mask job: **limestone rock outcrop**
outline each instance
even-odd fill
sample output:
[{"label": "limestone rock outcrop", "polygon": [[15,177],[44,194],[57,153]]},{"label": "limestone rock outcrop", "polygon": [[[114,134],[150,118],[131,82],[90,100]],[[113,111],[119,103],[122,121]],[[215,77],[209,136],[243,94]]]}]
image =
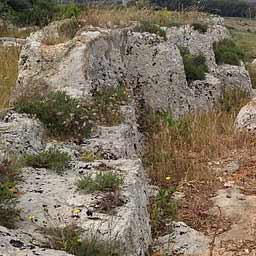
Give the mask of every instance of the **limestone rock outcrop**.
[{"label": "limestone rock outcrop", "polygon": [[[59,33],[57,22],[31,35],[22,50],[19,65],[19,74],[16,88],[13,94],[13,102],[21,96],[29,96],[35,93],[43,95],[50,91],[61,90],[72,96],[89,102],[101,88],[125,85],[131,94],[132,100],[119,108],[123,118],[121,124],[110,127],[98,126],[95,133],[89,139],[83,139],[81,144],[75,145],[71,142],[62,143],[53,141],[43,142],[43,127],[38,120],[12,112],[6,114],[0,121],[0,155],[37,153],[53,146],[68,153],[72,158],[65,172],[60,175],[44,168],[22,168],[22,181],[18,187],[20,193],[18,206],[23,209],[18,231],[0,231],[0,240],[4,243],[2,247],[21,255],[32,255],[34,250],[37,255],[67,256],[65,252],[49,250],[42,252],[40,243],[34,245],[31,241],[39,241],[44,238],[27,216],[33,216],[37,225],[46,225],[49,215],[57,223],[60,219],[66,224],[74,223],[83,229],[83,237],[96,236],[98,240],[115,241],[126,256],[146,256],[152,241],[149,214],[147,207],[149,202],[148,184],[140,157],[143,140],[138,128],[137,111],[136,107],[150,107],[156,110],[168,110],[177,118],[190,111],[210,109],[218,100],[228,86],[237,87],[252,94],[251,81],[244,66],[235,67],[227,65],[220,66],[216,64],[212,44],[230,35],[217,19],[213,21],[206,34],[201,34],[190,26],[168,29],[166,40],[154,34],[134,32],[132,28],[116,29],[111,30],[91,27],[80,27],[72,39],[63,41]],[[87,175],[95,175],[102,169],[112,171],[123,177],[124,181],[120,189],[117,201],[106,212],[106,192],[84,193],[77,191],[76,182]],[[203,251],[207,250],[209,242],[205,236],[181,223],[176,223],[177,231],[173,239],[178,253]],[[183,61],[179,47],[186,47],[194,54],[202,53],[206,58],[209,70],[205,80],[187,83]],[[101,155],[102,159],[90,162],[82,160],[82,154],[86,151]],[[197,242],[194,247],[189,248],[184,241]],[[11,245],[10,239],[16,241],[20,248]],[[10,237],[6,238],[5,232],[10,232]],[[74,209],[79,209],[78,214],[73,213]],[[163,242],[169,239],[163,236]]]},{"label": "limestone rock outcrop", "polygon": [[42,125],[38,120],[29,118],[27,115],[22,114],[18,114],[11,111],[4,116],[0,121],[0,159],[4,158],[8,158],[9,156],[16,155],[20,155],[36,153],[42,150],[44,147],[43,139],[44,129]]},{"label": "limestone rock outcrop", "polygon": [[238,114],[237,119],[236,117],[235,125],[238,130],[246,130],[251,133],[254,134],[256,134],[256,98],[255,98],[242,108]]},{"label": "limestone rock outcrop", "polygon": [[[166,40],[154,34],[133,32],[133,28],[115,29],[105,29],[90,27],[84,27],[80,28],[73,39],[52,45],[47,44],[46,36],[56,35],[56,24],[50,26],[31,35],[22,51],[19,66],[19,75],[16,89],[14,93],[14,98],[27,93],[31,93],[35,90],[45,94],[48,90],[64,90],[70,95],[86,99],[92,97],[94,93],[102,87],[115,86],[125,82],[132,90],[137,103],[141,105],[146,105],[156,110],[171,110],[174,117],[178,117],[185,113],[202,107],[207,108],[216,102],[226,88],[237,87],[252,94],[251,82],[248,73],[243,65],[236,67],[229,65],[216,65],[213,47],[213,43],[230,37],[228,30],[219,24],[218,19],[213,23],[204,34],[197,31],[190,26],[175,27],[167,29],[167,36]],[[184,70],[183,62],[179,47],[187,47],[192,54],[202,54],[206,57],[209,73],[206,80],[188,84]]]}]

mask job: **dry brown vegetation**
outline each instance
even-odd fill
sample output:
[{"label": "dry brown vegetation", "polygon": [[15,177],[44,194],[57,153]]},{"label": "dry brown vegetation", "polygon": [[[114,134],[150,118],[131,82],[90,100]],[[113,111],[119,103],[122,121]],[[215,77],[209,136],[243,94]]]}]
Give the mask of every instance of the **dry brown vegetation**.
[{"label": "dry brown vegetation", "polygon": [[1,92],[0,99],[0,109],[2,109],[8,107],[9,100],[11,92],[15,85],[18,73],[18,62],[20,51],[20,49],[16,47],[0,47],[0,88]]},{"label": "dry brown vegetation", "polygon": [[21,38],[25,38],[29,36],[32,31],[34,31],[34,28],[27,28],[29,29],[25,28],[21,29],[15,28],[11,29],[6,27],[7,26],[0,26],[0,37],[8,37]]},{"label": "dry brown vegetation", "polygon": [[[165,190],[165,194],[169,192],[169,200],[172,201],[171,196],[170,189],[185,193],[178,207],[176,218],[185,222],[195,228],[204,232],[209,232],[210,227],[216,227],[216,223],[221,221],[223,225],[223,230],[229,226],[229,221],[225,219],[218,219],[208,214],[208,210],[212,205],[210,199],[214,194],[224,183],[218,179],[218,175],[213,169],[211,164],[215,161],[225,160],[231,157],[239,157],[242,152],[253,149],[255,145],[255,141],[247,134],[240,132],[236,132],[234,128],[234,122],[238,111],[247,101],[246,94],[239,91],[233,91],[225,94],[218,108],[207,113],[199,113],[189,114],[178,120],[173,120],[170,114],[164,113],[151,116],[151,128],[149,132],[148,137],[145,158],[144,158],[148,174],[153,184]],[[162,222],[160,226],[156,226],[159,230],[153,230],[154,234],[166,232],[165,226]],[[175,217],[172,212],[169,220]]]},{"label": "dry brown vegetation", "polygon": [[93,7],[83,11],[80,16],[81,20],[82,18],[86,24],[95,26],[106,27],[111,27],[115,26],[124,27],[133,23],[137,21],[147,21],[163,26],[169,26],[185,24],[190,24],[198,22],[204,20],[207,14],[195,11],[185,12],[176,12],[164,10],[155,10],[148,8],[143,8],[133,7],[125,8],[117,7],[93,8]]}]

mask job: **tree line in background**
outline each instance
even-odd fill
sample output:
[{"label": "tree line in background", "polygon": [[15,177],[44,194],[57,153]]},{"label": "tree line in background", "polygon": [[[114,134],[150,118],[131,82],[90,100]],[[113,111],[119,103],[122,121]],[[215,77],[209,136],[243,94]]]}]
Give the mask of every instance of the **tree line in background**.
[{"label": "tree line in background", "polygon": [[22,26],[32,25],[39,26],[43,26],[45,25],[54,19],[61,18],[70,18],[79,15],[80,9],[76,4],[72,3],[65,5],[58,5],[55,0],[0,0],[0,18],[5,18],[3,19],[9,20],[15,24]]},{"label": "tree line in background", "polygon": [[[80,9],[73,1],[67,5],[59,5],[56,0],[0,0],[0,17],[7,19],[16,24],[21,25],[31,25],[42,26],[57,18],[68,18],[79,15]],[[255,17],[256,13],[256,9],[249,5],[249,3],[242,0],[149,0],[154,6],[163,7],[173,10],[177,10],[181,11],[194,8],[223,16],[252,17]]]},{"label": "tree line in background", "polygon": [[239,17],[250,17],[255,16],[256,12],[255,8],[252,6],[247,2],[243,0],[152,0],[153,3],[158,6],[165,7],[172,10],[184,10],[192,8],[197,8],[197,9],[211,13],[217,14],[222,16]]}]

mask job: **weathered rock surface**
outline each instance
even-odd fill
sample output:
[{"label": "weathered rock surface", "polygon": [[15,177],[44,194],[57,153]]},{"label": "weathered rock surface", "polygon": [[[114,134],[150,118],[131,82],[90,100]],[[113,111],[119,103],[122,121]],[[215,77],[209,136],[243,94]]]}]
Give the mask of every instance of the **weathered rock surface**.
[{"label": "weathered rock surface", "polygon": [[255,98],[242,108],[238,114],[237,119],[236,117],[235,125],[238,130],[246,130],[253,134],[255,134],[256,132],[256,98]]},{"label": "weathered rock surface", "polygon": [[64,251],[60,251],[42,248],[38,247],[37,245],[30,234],[20,230],[9,230],[5,228],[0,226],[0,252],[1,256],[36,256],[34,255],[41,256],[72,256]]},{"label": "weathered rock surface", "polygon": [[199,232],[191,228],[182,222],[175,222],[173,225],[173,232],[170,234],[159,238],[156,242],[156,247],[154,250],[161,253],[161,255],[165,255],[169,256],[174,255],[209,255],[209,250],[211,239]]},{"label": "weathered rock surface", "polygon": [[13,155],[21,155],[34,153],[38,152],[44,148],[43,137],[44,130],[41,124],[37,120],[29,118],[27,115],[19,114],[15,113],[11,111],[2,119],[0,121],[0,152],[1,158],[7,157]]},{"label": "weathered rock surface", "polygon": [[[184,26],[180,28],[171,28],[167,30],[167,41],[153,34],[132,32],[131,28],[109,30],[90,27],[81,28],[72,40],[54,45],[48,45],[44,43],[44,36],[56,35],[56,24],[46,28],[47,32],[41,30],[31,35],[22,51],[19,68],[19,76],[14,96],[18,96],[36,90],[44,93],[48,90],[65,90],[69,95],[85,98],[91,97],[100,87],[115,86],[125,81],[132,90],[138,104],[150,106],[154,109],[160,109],[171,110],[175,118],[189,111],[211,106],[220,96],[227,87],[237,87],[252,94],[251,82],[248,73],[243,65],[236,67],[228,65],[217,66],[213,49],[213,43],[229,36],[228,31],[216,21],[205,34],[200,33],[189,26]],[[210,73],[205,81],[197,81],[191,84],[187,83],[184,70],[183,61],[178,47],[187,47],[193,55],[201,53],[206,57]]]},{"label": "weathered rock surface", "polygon": [[5,47],[21,47],[26,44],[26,39],[15,38],[9,37],[0,37],[0,46]]},{"label": "weathered rock surface", "polygon": [[[118,86],[123,83],[129,87],[137,104],[141,106],[149,106],[156,110],[171,110],[175,118],[190,111],[211,108],[220,97],[227,86],[236,87],[251,93],[252,89],[250,79],[244,66],[236,67],[226,65],[216,66],[212,44],[230,35],[217,19],[204,35],[190,27],[172,28],[167,31],[167,41],[151,33],[137,33],[128,28],[111,30],[96,28],[81,28],[71,40],[53,45],[47,44],[48,38],[60,36],[55,24],[31,35],[22,51],[19,66],[19,74],[16,89],[13,95],[14,100],[21,95],[32,94],[36,91],[43,95],[51,90],[62,90],[73,96],[87,100],[94,96],[95,92],[103,87]],[[117,243],[127,256],[145,256],[151,243],[150,217],[147,208],[149,195],[147,182],[142,164],[138,157],[141,151],[142,138],[138,130],[138,125],[133,101],[129,106],[122,106],[124,121],[119,125],[112,127],[99,127],[93,137],[78,146],[70,143],[49,142],[45,147],[43,140],[43,129],[39,121],[14,113],[6,115],[0,122],[1,154],[18,154],[34,153],[53,146],[69,153],[72,159],[67,170],[60,176],[51,170],[28,168],[22,170],[23,181],[18,187],[20,193],[18,206],[23,209],[18,231],[10,231],[10,238],[19,241],[10,243],[4,232],[0,233],[3,238],[3,248],[22,255],[33,255],[33,249],[40,255],[64,256],[69,254],[57,251],[40,249],[40,244],[33,245],[32,241],[39,241],[45,239],[37,230],[36,225],[49,225],[49,218],[60,225],[74,223],[83,229],[83,237],[96,236],[98,239]],[[209,251],[211,239],[181,223],[175,223],[173,235],[159,238],[162,252],[187,255],[206,255]],[[103,169],[106,171],[111,170],[123,177],[124,181],[118,195],[99,192],[88,194],[77,191],[76,182],[86,175],[94,175]],[[201,53],[206,57],[209,70],[205,80],[187,84],[182,57],[179,50],[180,46],[187,47],[193,55]],[[101,155],[104,159],[91,162],[80,161],[81,154],[85,151],[92,151]],[[22,250],[12,245],[26,246]]]}]

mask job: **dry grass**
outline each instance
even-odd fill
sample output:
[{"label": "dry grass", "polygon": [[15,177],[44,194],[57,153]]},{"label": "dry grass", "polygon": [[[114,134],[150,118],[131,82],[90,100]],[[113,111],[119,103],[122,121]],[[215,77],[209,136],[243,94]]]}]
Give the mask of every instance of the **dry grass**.
[{"label": "dry grass", "polygon": [[0,26],[0,37],[6,37],[23,38],[27,38],[30,34],[30,33],[34,31],[34,29],[32,28],[16,29],[18,28],[9,29],[5,26]]},{"label": "dry grass", "polygon": [[137,21],[146,21],[163,26],[169,26],[185,24],[190,24],[204,20],[207,14],[195,11],[185,12],[173,12],[165,10],[153,10],[149,8],[145,8],[131,7],[127,8],[119,7],[113,7],[97,8],[91,7],[81,12],[80,18],[83,19],[86,24],[95,26],[104,27],[115,27],[113,26],[124,27],[130,25]]},{"label": "dry grass", "polygon": [[166,177],[171,177],[172,184],[176,186],[184,182],[188,182],[194,180],[199,180],[210,179],[208,167],[208,162],[227,157],[230,152],[247,146],[248,141],[243,133],[236,134],[233,126],[237,111],[246,101],[245,99],[240,99],[241,94],[237,94],[237,99],[233,94],[229,97],[224,98],[221,109],[206,113],[189,114],[178,121],[174,121],[170,115],[165,114],[161,117],[157,116],[153,117],[154,124],[153,129],[148,137],[147,149],[145,157],[146,164],[148,165],[148,172],[153,184],[166,186]]},{"label": "dry grass", "polygon": [[[161,191],[177,191],[183,193],[184,197],[179,201],[177,211],[174,216],[173,214],[165,216],[165,219],[160,216],[160,222],[153,225],[153,232],[154,236],[168,233],[169,222],[174,218],[177,220],[183,221],[192,227],[207,234],[213,234],[219,226],[223,227],[223,231],[228,229],[230,225],[230,221],[223,217],[209,215],[209,210],[212,206],[211,199],[217,190],[223,186],[223,182],[218,179],[220,173],[215,172],[210,163],[217,161],[238,158],[251,152],[255,146],[255,140],[250,135],[240,132],[236,132],[234,128],[234,123],[237,113],[242,105],[246,104],[248,100],[243,92],[237,91],[226,93],[217,109],[207,113],[199,113],[189,114],[177,121],[173,120],[169,114],[154,114],[147,126],[151,124],[147,139],[145,158],[144,159],[148,174],[153,184],[159,186]],[[172,203],[173,199],[170,193],[163,204],[163,208],[157,210],[161,213],[164,212],[167,202]],[[153,199],[150,211],[153,224],[155,219],[155,206],[155,199]]]},{"label": "dry grass", "polygon": [[248,64],[247,63],[246,68],[248,71],[249,72],[252,84],[252,86],[255,90],[256,86],[256,64]]},{"label": "dry grass", "polygon": [[225,26],[229,27],[228,28],[237,30],[247,32],[256,32],[256,19],[252,19],[237,17],[226,17],[225,20]]},{"label": "dry grass", "polygon": [[10,97],[11,92],[15,85],[18,73],[18,62],[20,51],[20,49],[15,47],[0,47],[0,88],[1,92],[0,97],[0,109],[2,109],[8,107],[8,105]]}]

